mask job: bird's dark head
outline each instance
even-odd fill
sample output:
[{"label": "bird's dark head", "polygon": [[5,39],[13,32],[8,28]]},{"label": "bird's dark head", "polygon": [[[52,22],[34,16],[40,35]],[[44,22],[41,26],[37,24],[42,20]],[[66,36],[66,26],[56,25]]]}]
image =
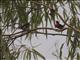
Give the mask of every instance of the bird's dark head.
[{"label": "bird's dark head", "polygon": [[55,22],[59,24],[59,21],[57,21]]}]

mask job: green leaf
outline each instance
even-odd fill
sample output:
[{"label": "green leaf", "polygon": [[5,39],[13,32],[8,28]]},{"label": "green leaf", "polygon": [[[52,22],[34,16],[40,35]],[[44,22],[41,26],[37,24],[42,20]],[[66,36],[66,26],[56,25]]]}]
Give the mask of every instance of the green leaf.
[{"label": "green leaf", "polygon": [[40,53],[34,49],[32,49],[34,53],[40,57],[45,60],[45,57]]},{"label": "green leaf", "polygon": [[80,58],[80,54],[78,52],[77,54],[77,60],[79,60]]},{"label": "green leaf", "polygon": [[59,55],[60,59],[62,59],[62,49],[64,45],[64,43],[63,43],[60,48],[60,57]]}]

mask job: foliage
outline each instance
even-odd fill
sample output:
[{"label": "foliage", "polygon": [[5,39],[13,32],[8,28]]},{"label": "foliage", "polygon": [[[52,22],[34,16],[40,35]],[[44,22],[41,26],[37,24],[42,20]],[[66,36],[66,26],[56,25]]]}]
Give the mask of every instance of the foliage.
[{"label": "foliage", "polygon": [[[22,47],[26,47],[22,45],[17,49],[19,50],[15,51],[14,51],[13,47],[11,50],[11,46],[14,45],[14,41],[18,40],[16,39],[24,36],[26,36],[25,39],[30,38],[30,41],[34,33],[37,38],[37,34],[45,34],[47,38],[49,34],[50,35],[59,35],[66,36],[66,41],[68,48],[68,55],[66,60],[72,60],[74,59],[79,60],[80,58],[80,53],[76,51],[78,50],[76,49],[79,49],[80,51],[80,17],[79,19],[80,13],[80,2],[76,0],[75,1],[63,0],[51,1],[53,0],[45,1],[46,0],[37,1],[39,0],[35,1],[31,1],[33,0],[28,1],[24,0],[0,0],[0,57],[1,55],[0,59],[3,60],[16,60],[20,55],[21,54],[20,51]],[[32,58],[32,54],[33,55],[35,60],[39,57],[45,60],[45,57],[34,48],[31,49],[31,50],[28,48],[26,48],[24,55],[24,60],[26,59],[29,60]],[[54,21],[57,20],[63,23],[68,28],[64,29],[67,30],[66,34],[54,34],[54,33],[52,34],[48,32],[48,30],[52,30],[56,32],[60,32],[64,31],[64,30],[53,28],[53,26],[54,26],[52,22]],[[64,43],[63,43],[60,48],[60,52],[59,56],[61,60],[62,58],[62,48],[63,50]],[[27,26],[24,28],[26,28],[25,30],[22,28],[19,27],[24,25],[25,26]],[[54,10],[50,11],[51,7]],[[29,25],[27,25],[25,24],[29,23]],[[48,26],[49,24],[50,22],[50,27]],[[58,10],[63,9],[60,11]],[[19,30],[18,31],[18,32],[15,31]],[[65,8],[68,7],[67,9]]]}]

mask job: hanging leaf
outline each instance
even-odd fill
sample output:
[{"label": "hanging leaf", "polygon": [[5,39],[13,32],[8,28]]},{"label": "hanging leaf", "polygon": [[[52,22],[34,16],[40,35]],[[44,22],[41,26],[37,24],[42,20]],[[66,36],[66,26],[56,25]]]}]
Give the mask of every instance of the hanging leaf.
[{"label": "hanging leaf", "polygon": [[65,43],[63,43],[60,48],[60,55],[59,56],[61,60],[62,58],[62,51],[64,44]]},{"label": "hanging leaf", "polygon": [[40,57],[44,60],[45,60],[45,57],[40,53],[34,49],[32,49],[34,53]]}]

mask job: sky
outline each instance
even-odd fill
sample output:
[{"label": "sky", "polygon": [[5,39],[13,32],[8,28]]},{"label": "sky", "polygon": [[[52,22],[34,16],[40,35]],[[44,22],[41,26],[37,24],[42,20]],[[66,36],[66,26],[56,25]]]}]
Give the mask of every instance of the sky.
[{"label": "sky", "polygon": [[[15,41],[15,45],[18,46],[21,44],[24,45],[26,45],[27,48],[30,48],[33,46],[35,46],[34,50],[35,49],[41,53],[45,58],[46,56],[46,60],[54,60],[52,59],[57,60],[56,56],[53,55],[54,52],[55,54],[59,55],[59,49],[62,43],[64,43],[63,52],[63,56],[65,57],[67,54],[66,41],[66,37],[64,36],[55,36],[57,35],[53,36],[49,35],[46,39],[46,36],[44,35],[39,34],[36,38],[33,34],[31,41],[32,43],[32,45],[31,47],[30,41],[30,40],[27,39],[26,41],[23,37],[22,40],[22,41],[19,39]],[[59,34],[60,33],[61,35],[61,32],[48,31],[50,32],[56,34],[54,33]],[[22,60],[22,59],[21,55],[18,60]],[[55,51],[58,50],[58,53]],[[23,55],[23,54],[24,53],[20,54]],[[41,60],[40,57],[39,60]],[[65,33],[64,31],[63,33]],[[21,51],[23,51],[22,49]],[[58,58],[58,60],[59,60],[59,59]],[[66,59],[64,59],[64,60],[65,60]]]}]

